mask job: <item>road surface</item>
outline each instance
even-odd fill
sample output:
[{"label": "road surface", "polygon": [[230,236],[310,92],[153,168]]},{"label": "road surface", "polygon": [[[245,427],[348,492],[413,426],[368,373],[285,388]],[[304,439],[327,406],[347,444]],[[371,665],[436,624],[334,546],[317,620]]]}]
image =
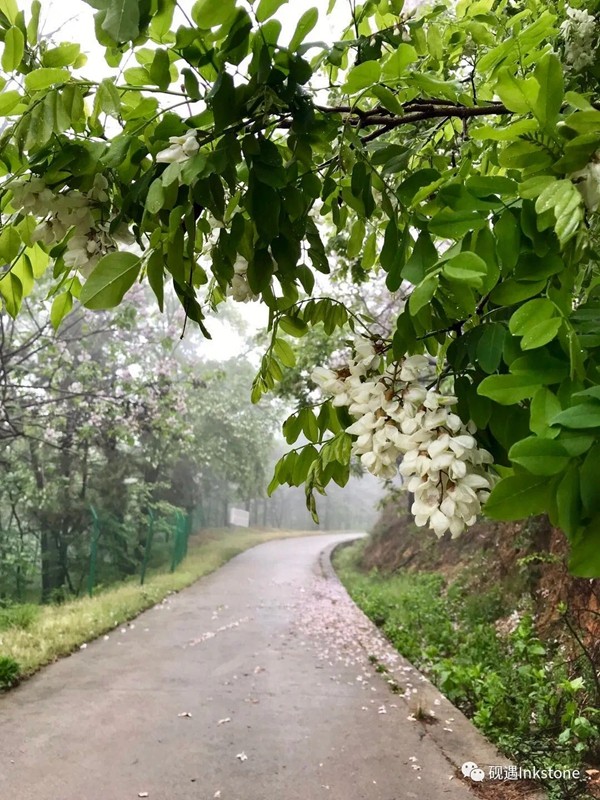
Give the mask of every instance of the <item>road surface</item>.
[{"label": "road surface", "polygon": [[[265,543],[235,558],[221,569],[140,616],[132,623],[48,668],[0,700],[0,800],[199,800],[408,800],[470,800],[474,798],[422,724],[409,718],[415,677],[408,669],[406,684],[400,687],[407,700],[389,690],[389,677],[373,668],[379,645],[337,582],[322,575],[318,555],[340,536],[323,535]],[[360,641],[354,628],[363,625]]]}]

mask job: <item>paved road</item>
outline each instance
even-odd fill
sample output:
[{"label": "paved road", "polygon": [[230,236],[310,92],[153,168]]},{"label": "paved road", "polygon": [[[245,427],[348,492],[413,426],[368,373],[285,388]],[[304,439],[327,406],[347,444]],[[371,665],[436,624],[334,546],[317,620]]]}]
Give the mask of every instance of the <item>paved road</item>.
[{"label": "paved road", "polygon": [[473,797],[465,785],[453,777],[453,769],[422,724],[407,719],[408,703],[388,688],[385,675],[376,672],[369,660],[378,646],[358,642],[352,630],[354,608],[338,585],[319,574],[318,554],[339,536],[320,536],[266,543],[245,553],[189,589],[140,616],[123,634],[119,630],[45,670],[0,701],[0,800],[134,800],[145,793],[150,800],[402,800],[407,798],[465,800]]}]

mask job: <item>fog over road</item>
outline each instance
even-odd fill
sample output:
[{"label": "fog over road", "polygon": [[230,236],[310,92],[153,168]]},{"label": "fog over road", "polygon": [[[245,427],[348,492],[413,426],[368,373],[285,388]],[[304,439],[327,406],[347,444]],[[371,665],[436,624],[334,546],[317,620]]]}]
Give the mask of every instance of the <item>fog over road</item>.
[{"label": "fog over road", "polygon": [[[385,661],[378,634],[357,610],[335,579],[323,575],[318,557],[326,547],[349,536],[323,535],[265,543],[242,554],[211,575],[134,620],[72,656],[48,668],[0,700],[0,800],[133,800],[144,795],[150,800],[402,800],[407,798],[461,800],[474,798],[422,724],[409,718],[412,701],[390,691],[387,675],[376,672],[369,656]],[[398,665],[393,675],[408,696],[418,695],[418,674]],[[439,720],[451,736],[452,720]]]}]

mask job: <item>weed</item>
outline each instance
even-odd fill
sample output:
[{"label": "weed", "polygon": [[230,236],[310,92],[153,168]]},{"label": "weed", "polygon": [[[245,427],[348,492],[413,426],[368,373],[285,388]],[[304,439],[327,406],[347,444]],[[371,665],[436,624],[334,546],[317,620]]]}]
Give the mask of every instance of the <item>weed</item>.
[{"label": "weed", "polygon": [[21,672],[21,669],[18,663],[13,658],[5,656],[0,656],[0,690],[7,689],[11,687],[17,683]]},{"label": "weed", "polygon": [[24,630],[28,630],[37,618],[40,612],[39,607],[32,604],[23,604],[19,605],[9,605],[0,609],[0,632],[12,628],[18,628]]},{"label": "weed", "polygon": [[[360,551],[347,548],[336,562],[338,572],[352,597],[399,651],[417,667],[495,743],[523,767],[584,770],[586,763],[593,763],[600,743],[600,710],[595,706],[596,684],[586,669],[566,660],[557,645],[544,643],[537,637],[531,615],[524,613],[515,615],[512,630],[504,635],[499,635],[494,622],[510,612],[500,586],[492,586],[485,592],[475,588],[468,576],[447,588],[443,576],[433,573],[402,573],[386,576],[362,573],[358,567]],[[576,781],[545,786],[550,800],[579,797],[583,789]],[[418,708],[414,716],[420,720],[426,712]]]}]

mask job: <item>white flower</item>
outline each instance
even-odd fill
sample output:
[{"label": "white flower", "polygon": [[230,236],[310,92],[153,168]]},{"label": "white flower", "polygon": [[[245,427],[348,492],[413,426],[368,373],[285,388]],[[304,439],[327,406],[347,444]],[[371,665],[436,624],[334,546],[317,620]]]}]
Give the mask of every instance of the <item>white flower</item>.
[{"label": "white flower", "polygon": [[323,391],[333,396],[332,405],[346,407],[355,420],[346,430],[353,437],[352,452],[369,472],[381,478],[392,478],[399,474],[404,478],[409,492],[415,493],[412,509],[417,526],[429,526],[439,537],[448,531],[456,537],[468,526],[474,524],[491,488],[493,477],[484,471],[484,465],[492,462],[491,454],[478,447],[474,434],[477,430],[472,422],[464,424],[458,415],[451,412],[450,408],[458,399],[434,389],[426,389],[420,381],[430,378],[431,368],[427,357],[419,355],[389,365],[382,374],[379,368],[380,357],[370,340],[357,338],[354,343],[354,356],[344,369],[335,371],[320,367],[314,371],[313,378]]},{"label": "white flower", "polygon": [[565,60],[577,72],[588,66],[592,66],[596,60],[596,51],[598,44],[596,19],[585,9],[574,9],[567,6],[566,11],[568,18],[560,25],[560,30],[565,42]]},{"label": "white flower", "polygon": [[198,151],[200,146],[196,136],[196,130],[190,129],[184,135],[176,137],[169,137],[170,146],[156,154],[156,163],[182,163],[186,161]]},{"label": "white flower", "polygon": [[570,174],[568,177],[572,180],[582,196],[585,204],[589,211],[595,212],[600,204],[600,151],[597,151],[592,160],[582,169]]},{"label": "white flower", "polygon": [[410,382],[425,376],[431,372],[431,369],[427,357],[420,355],[414,355],[404,360],[400,373],[400,379],[403,381]]},{"label": "white flower", "polygon": [[245,274],[234,274],[230,286],[227,293],[237,302],[245,302],[254,301],[258,299],[258,295],[254,294],[249,284]]}]

